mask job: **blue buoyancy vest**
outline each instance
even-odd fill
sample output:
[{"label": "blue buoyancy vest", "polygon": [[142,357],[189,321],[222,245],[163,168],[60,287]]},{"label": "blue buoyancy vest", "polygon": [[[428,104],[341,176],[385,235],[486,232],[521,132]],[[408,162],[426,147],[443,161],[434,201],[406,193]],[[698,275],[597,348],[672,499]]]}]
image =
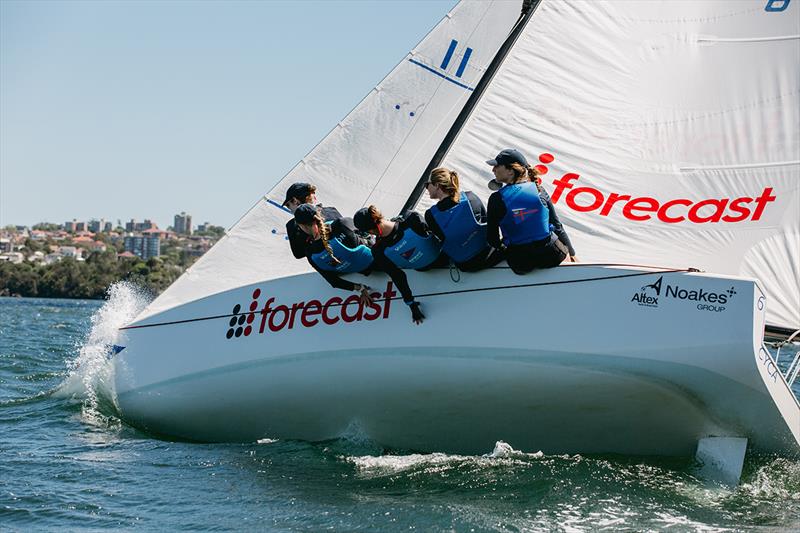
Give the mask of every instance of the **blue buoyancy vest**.
[{"label": "blue buoyancy vest", "polygon": [[435,206],[430,209],[432,215],[445,235],[445,239],[441,249],[455,262],[463,262],[472,258],[487,246],[487,231],[486,224],[478,223],[466,194],[462,192],[460,196],[459,203],[449,209],[443,211]]},{"label": "blue buoyancy vest", "polygon": [[[360,272],[368,268],[371,264],[373,260],[371,250],[363,244],[361,244],[355,248],[350,248],[345,245],[337,238],[332,238],[328,241],[335,257],[339,260],[338,264],[333,261],[328,251],[324,249],[320,252],[315,253],[310,256],[311,260],[322,270],[346,273]],[[331,222],[325,222],[330,226]]]},{"label": "blue buoyancy vest", "polygon": [[498,191],[504,202],[507,211],[500,223],[503,235],[503,242],[507,245],[519,245],[542,240],[550,236],[549,210],[546,204],[540,197],[536,184],[529,182],[507,185]]},{"label": "blue buoyancy vest", "polygon": [[434,235],[430,234],[425,237],[420,236],[410,228],[406,228],[397,242],[393,245],[387,246],[384,252],[386,257],[401,269],[416,269],[425,268],[438,258],[441,248],[439,241]]}]

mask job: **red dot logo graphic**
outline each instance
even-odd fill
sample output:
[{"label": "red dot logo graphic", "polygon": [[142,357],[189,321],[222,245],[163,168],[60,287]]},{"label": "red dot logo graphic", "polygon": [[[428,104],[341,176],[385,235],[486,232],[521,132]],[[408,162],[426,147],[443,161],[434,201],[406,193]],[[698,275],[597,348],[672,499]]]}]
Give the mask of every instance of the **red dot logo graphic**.
[{"label": "red dot logo graphic", "polygon": [[543,153],[538,156],[539,161],[544,164],[535,165],[534,167],[539,174],[543,175],[547,173],[549,169],[546,165],[554,161],[555,157],[549,153]]},{"label": "red dot logo graphic", "polygon": [[252,332],[252,328],[250,325],[254,321],[255,317],[255,312],[258,306],[257,300],[260,296],[262,292],[258,288],[253,291],[252,296],[253,300],[249,307],[249,312],[246,317],[243,314],[242,319],[242,324],[245,320],[248,325],[244,328],[243,333],[245,336],[249,336]]},{"label": "red dot logo graphic", "polygon": [[226,338],[230,339],[234,337],[248,336],[252,333],[253,329],[251,325],[254,321],[256,316],[256,311],[258,307],[258,299],[261,295],[261,290],[257,288],[252,292],[252,301],[249,305],[247,310],[243,312],[241,304],[237,304],[232,308],[231,315],[228,323],[229,327],[226,333]]}]

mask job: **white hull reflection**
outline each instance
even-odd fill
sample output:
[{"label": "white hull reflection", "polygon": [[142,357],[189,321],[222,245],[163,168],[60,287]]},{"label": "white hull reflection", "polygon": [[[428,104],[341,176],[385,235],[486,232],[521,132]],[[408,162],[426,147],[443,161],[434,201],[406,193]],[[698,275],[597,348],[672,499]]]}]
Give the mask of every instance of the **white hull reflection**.
[{"label": "white hull reflection", "polygon": [[594,265],[569,265],[520,277],[501,267],[452,280],[447,270],[408,275],[429,320],[416,327],[401,300],[388,300],[392,288],[380,274],[365,278],[380,294],[375,308],[362,308],[344,292],[328,288],[316,273],[282,278],[221,293],[149,317],[121,331],[124,350],[114,357],[117,401],[126,420],[153,433],[201,441],[254,441],[264,438],[323,440],[338,437],[356,427],[374,441],[390,448],[482,454],[501,438],[518,449],[551,453],[609,453],[653,455],[691,455],[704,437],[745,437],[752,451],[795,455],[800,449],[800,406],[761,342],[766,302],[758,283],[747,279],[637,267]]}]

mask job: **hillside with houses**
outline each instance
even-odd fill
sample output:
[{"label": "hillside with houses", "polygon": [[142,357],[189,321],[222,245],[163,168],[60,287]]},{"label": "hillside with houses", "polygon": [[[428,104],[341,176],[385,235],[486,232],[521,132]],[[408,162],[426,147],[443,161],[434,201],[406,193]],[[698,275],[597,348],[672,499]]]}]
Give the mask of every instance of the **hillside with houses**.
[{"label": "hillside with houses", "polygon": [[155,295],[164,289],[198,258],[211,248],[216,241],[224,235],[224,228],[206,223],[193,228],[190,215],[182,213],[175,216],[175,223],[167,229],[161,229],[151,220],[112,223],[95,219],[85,222],[74,220],[62,224],[42,223],[31,226],[6,226],[0,230],[0,296],[50,297],[61,298],[103,298],[108,287],[115,282],[125,280],[133,282]]}]

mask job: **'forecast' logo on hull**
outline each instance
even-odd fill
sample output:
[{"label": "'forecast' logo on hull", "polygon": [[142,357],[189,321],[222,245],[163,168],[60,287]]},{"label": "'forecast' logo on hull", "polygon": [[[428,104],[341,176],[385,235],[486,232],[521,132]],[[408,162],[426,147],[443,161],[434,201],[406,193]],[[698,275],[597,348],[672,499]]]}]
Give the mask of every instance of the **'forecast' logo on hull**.
[{"label": "'forecast' logo on hull", "polygon": [[[274,297],[266,298],[260,310],[258,301],[261,296],[261,290],[256,288],[252,294],[252,301],[247,312],[242,312],[241,305],[237,304],[233,307],[228,329],[225,335],[227,339],[249,336],[254,333],[262,334],[267,331],[276,332],[297,327],[308,328],[313,327],[320,323],[327,325],[333,325],[340,322],[347,323],[385,319],[389,317],[392,298],[398,294],[393,288],[392,282],[388,280],[385,292],[371,292],[373,303],[366,306],[362,304],[358,295],[351,295],[345,299],[335,296],[325,301],[314,299],[293,303],[289,305],[276,304]],[[255,320],[260,314],[260,320]]]}]

